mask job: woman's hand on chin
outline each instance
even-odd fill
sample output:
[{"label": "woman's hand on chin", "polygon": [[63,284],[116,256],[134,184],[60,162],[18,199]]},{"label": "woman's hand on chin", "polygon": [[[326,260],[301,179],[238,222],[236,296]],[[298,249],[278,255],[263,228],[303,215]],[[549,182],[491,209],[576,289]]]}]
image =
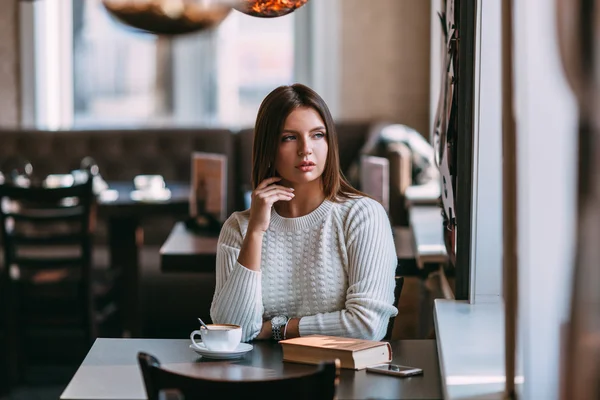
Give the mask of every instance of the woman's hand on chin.
[{"label": "woman's hand on chin", "polygon": [[289,201],[294,198],[294,189],[275,184],[275,182],[282,180],[278,177],[274,177],[263,180],[252,193],[248,232],[258,232],[262,234],[268,230],[270,222],[271,210],[274,203],[278,201]]}]

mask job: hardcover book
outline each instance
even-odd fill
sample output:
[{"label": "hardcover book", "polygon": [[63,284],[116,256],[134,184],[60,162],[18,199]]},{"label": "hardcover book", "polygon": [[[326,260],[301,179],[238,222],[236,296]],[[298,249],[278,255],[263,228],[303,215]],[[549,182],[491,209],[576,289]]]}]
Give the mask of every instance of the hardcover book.
[{"label": "hardcover book", "polygon": [[311,364],[316,364],[328,360],[339,359],[341,368],[360,370],[369,366],[384,363],[391,362],[392,358],[392,351],[391,346],[388,342],[320,335],[309,335],[306,336],[278,341],[282,345],[283,355],[283,361]]}]

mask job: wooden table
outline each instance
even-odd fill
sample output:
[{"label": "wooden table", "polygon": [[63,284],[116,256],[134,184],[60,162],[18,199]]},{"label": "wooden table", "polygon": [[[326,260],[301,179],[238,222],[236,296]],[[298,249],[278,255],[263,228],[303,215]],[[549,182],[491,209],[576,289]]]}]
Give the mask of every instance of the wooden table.
[{"label": "wooden table", "polygon": [[131,199],[130,194],[134,189],[133,182],[108,182],[109,189],[116,191],[117,198],[109,200],[101,195],[98,199],[98,216],[106,218],[107,222],[111,266],[119,268],[123,271],[124,284],[126,289],[124,301],[124,328],[128,335],[138,338],[141,334],[141,324],[139,308],[139,253],[143,244],[140,223],[144,217],[156,215],[189,215],[189,184],[180,182],[167,182],[167,186],[171,192],[171,198],[164,201],[135,201]]},{"label": "wooden table", "polygon": [[185,224],[179,221],[174,227],[164,244],[160,247],[161,265],[161,270],[165,272],[215,272],[216,260],[216,255],[218,236],[204,236],[193,233],[186,229]]},{"label": "wooden table", "polygon": [[[165,272],[215,272],[216,260],[216,253],[218,237],[214,236],[202,236],[189,231],[182,222],[176,224],[160,250],[161,262],[161,270]],[[415,259],[415,254],[413,248],[413,240],[410,228],[400,227],[394,227],[393,230],[396,249],[399,262],[399,269],[396,274],[405,275],[404,271],[402,271],[402,261]]]},{"label": "wooden table", "polygon": [[[314,368],[314,366],[282,362],[281,345],[270,341],[253,343],[254,349],[239,360],[221,361],[203,359],[189,348],[190,339],[97,339],[81,365],[60,397],[63,400],[89,399],[120,400],[147,399],[136,356],[139,351],[150,353],[159,359],[164,367],[186,374],[200,376],[208,374],[213,377],[218,374],[229,379],[260,379],[268,377],[289,375]],[[407,340],[405,341],[392,341],[393,363],[418,367],[424,370],[424,375],[407,378],[401,378],[366,372],[342,369],[337,395],[337,399],[363,399],[370,398],[393,399],[426,399],[430,400],[442,398],[440,374],[435,340]]]}]

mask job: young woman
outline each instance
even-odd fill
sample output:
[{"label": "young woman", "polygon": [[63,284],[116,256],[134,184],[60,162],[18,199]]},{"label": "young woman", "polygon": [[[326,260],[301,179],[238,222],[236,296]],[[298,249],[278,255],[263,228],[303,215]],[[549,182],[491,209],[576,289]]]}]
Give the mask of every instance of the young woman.
[{"label": "young woman", "polygon": [[312,334],[319,334],[380,340],[384,337],[390,317],[398,313],[393,301],[397,260],[389,219],[382,205],[349,185],[340,172],[337,138],[333,121],[326,104],[318,94],[302,84],[277,87],[263,101],[258,112],[254,135],[252,180],[254,189],[250,209],[232,214],[222,227],[217,252],[216,287],[211,308],[212,322],[242,325],[244,341],[273,338],[277,340]]}]

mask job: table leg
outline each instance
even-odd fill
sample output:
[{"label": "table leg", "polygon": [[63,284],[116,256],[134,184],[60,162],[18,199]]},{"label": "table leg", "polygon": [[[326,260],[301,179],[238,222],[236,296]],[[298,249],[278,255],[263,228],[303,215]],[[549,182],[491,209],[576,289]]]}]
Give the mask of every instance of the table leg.
[{"label": "table leg", "polygon": [[11,388],[17,385],[22,378],[23,367],[22,346],[18,332],[18,305],[16,294],[16,283],[10,282],[8,276],[1,276],[0,280],[2,300],[4,309],[2,310],[4,319],[3,333],[2,338],[2,355],[0,355],[2,366],[4,377],[5,386],[0,385],[0,394],[5,394],[2,392],[9,392]]},{"label": "table leg", "polygon": [[423,339],[427,338],[430,332],[431,325],[431,319],[433,318],[433,314],[431,308],[431,294],[429,289],[427,286],[427,279],[420,279],[420,289],[419,312],[418,338]]},{"label": "table leg", "polygon": [[425,263],[421,272],[420,281],[420,294],[419,327],[418,332],[419,338],[424,339],[429,338],[433,332],[433,302],[435,298],[439,298],[441,290],[437,273],[440,269],[440,263]]},{"label": "table leg", "polygon": [[454,299],[454,295],[445,274],[444,264],[440,263],[426,263],[420,281],[420,299],[419,322],[419,337],[422,339],[429,339],[434,333],[433,314],[434,304],[434,300],[438,298],[449,299]]},{"label": "table leg", "polygon": [[122,311],[124,335],[126,337],[141,337],[140,298],[139,283],[139,250],[143,244],[143,239],[138,218],[132,217],[111,217],[108,222],[111,266],[120,270],[122,274],[123,282],[121,302],[123,307]]}]

